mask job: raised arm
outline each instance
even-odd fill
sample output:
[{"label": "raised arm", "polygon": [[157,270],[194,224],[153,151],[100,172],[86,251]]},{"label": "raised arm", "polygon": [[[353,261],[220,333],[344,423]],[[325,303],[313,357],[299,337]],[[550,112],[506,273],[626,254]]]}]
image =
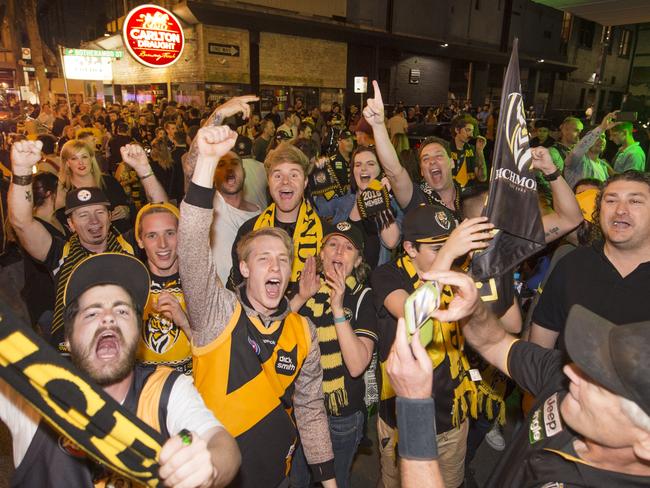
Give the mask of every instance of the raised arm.
[{"label": "raised arm", "polygon": [[237,134],[224,125],[220,127],[205,127],[199,130],[195,139],[197,143],[197,152],[196,169],[186,196],[180,207],[181,215],[178,234],[178,251],[180,266],[180,272],[184,293],[188,308],[193,343],[198,346],[206,345],[216,338],[225,328],[236,306],[236,296],[224,288],[218,276],[216,265],[213,261],[210,245],[210,228],[213,217],[213,202],[214,196],[213,179],[218,160],[233,147]]},{"label": "raised arm", "polygon": [[[550,181],[550,185],[553,198],[553,211],[541,217],[545,234],[545,239],[547,243],[551,242],[568,233],[577,227],[583,220],[583,216],[577,201],[573,192],[564,178],[560,175],[554,180]],[[551,175],[557,171],[547,148],[541,147],[531,148],[533,159],[532,164],[534,168],[539,170],[546,175]]]},{"label": "raised arm", "polygon": [[[252,95],[247,95],[239,97],[234,97],[216,108],[204,124],[204,128],[221,126],[224,119],[232,115],[242,112],[244,121],[250,116],[251,109],[249,103],[258,101],[259,97]],[[199,154],[196,137],[192,142],[190,149],[187,155],[183,160],[183,168],[185,179],[185,190],[187,191],[190,182],[192,178]]]},{"label": "raised arm", "polygon": [[395,197],[399,203],[400,207],[404,208],[410,203],[413,192],[413,184],[406,170],[401,164],[392,144],[387,130],[385,125],[384,106],[380,90],[377,82],[373,80],[374,98],[368,98],[366,107],[363,110],[363,116],[372,128],[379,161],[389,180]]},{"label": "raised arm", "polygon": [[154,174],[144,149],[138,144],[133,143],[122,146],[120,149],[122,160],[134,170],[140,180],[149,201],[155,203],[168,202],[168,196],[160,183]]},{"label": "raised arm", "polygon": [[42,224],[33,218],[32,168],[41,158],[42,143],[38,141],[24,141],[14,142],[11,154],[13,174],[8,196],[8,206],[9,220],[22,246],[30,256],[39,261],[44,261],[52,244],[52,237]]}]

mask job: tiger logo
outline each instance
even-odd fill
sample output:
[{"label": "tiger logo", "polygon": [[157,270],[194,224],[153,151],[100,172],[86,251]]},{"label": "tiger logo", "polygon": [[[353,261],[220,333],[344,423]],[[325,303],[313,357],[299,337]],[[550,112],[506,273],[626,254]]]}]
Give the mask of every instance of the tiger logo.
[{"label": "tiger logo", "polygon": [[176,326],[173,322],[162,315],[157,313],[150,313],[147,318],[143,330],[143,340],[147,347],[152,351],[158,354],[163,354],[171,349],[177,341],[180,335],[180,328]]}]

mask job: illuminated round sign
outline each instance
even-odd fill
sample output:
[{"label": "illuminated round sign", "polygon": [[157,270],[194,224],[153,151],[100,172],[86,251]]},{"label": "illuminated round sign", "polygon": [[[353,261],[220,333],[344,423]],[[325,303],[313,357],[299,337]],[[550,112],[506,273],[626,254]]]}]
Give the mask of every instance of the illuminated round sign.
[{"label": "illuminated round sign", "polygon": [[169,11],[156,5],[141,5],[130,11],[126,17],[123,26],[123,36],[124,42],[130,54],[139,62],[147,66],[157,68],[170,66],[178,60],[183,50],[185,41],[183,30],[178,19]]}]

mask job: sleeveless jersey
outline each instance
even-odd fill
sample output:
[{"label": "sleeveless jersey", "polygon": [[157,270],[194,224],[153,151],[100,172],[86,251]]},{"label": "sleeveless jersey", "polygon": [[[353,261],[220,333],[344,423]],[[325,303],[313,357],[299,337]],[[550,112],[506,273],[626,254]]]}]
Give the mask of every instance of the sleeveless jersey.
[{"label": "sleeveless jersey", "polygon": [[265,327],[257,316],[248,317],[238,301],[226,329],[213,342],[201,347],[193,346],[193,374],[196,387],[201,394],[207,406],[237,440],[242,456],[242,462],[239,474],[230,486],[253,487],[276,487],[288,474],[298,433],[292,415],[293,395],[296,379],[311,347],[311,336],[307,320],[295,313],[289,313],[284,319],[276,321]]}]

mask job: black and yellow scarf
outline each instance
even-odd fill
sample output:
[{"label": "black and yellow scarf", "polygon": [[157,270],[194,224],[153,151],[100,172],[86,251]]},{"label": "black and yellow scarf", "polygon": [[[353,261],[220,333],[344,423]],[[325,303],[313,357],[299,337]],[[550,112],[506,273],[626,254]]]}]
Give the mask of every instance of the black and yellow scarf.
[{"label": "black and yellow scarf", "polygon": [[[294,248],[294,254],[292,266],[291,282],[297,282],[307,259],[312,256],[317,256],[320,251],[321,244],[323,236],[323,227],[320,219],[308,201],[303,200],[299,212],[294,232],[292,237]],[[273,203],[260,214],[255,223],[253,230],[257,230],[266,227],[275,227],[275,214],[276,204]]]},{"label": "black and yellow scarf", "polygon": [[[64,247],[61,259],[62,263],[59,268],[55,276],[57,281],[54,312],[51,330],[52,339],[59,342],[55,344],[60,353],[68,353],[67,349],[62,338],[63,317],[64,303],[64,291],[70,274],[79,262],[93,253],[82,246],[76,233],[70,237]],[[133,255],[134,251],[132,246],[115,230],[111,228],[108,233],[107,244],[105,252],[111,252],[124,253]]]},{"label": "black and yellow scarf", "polygon": [[[343,358],[338,341],[336,329],[330,303],[330,288],[321,278],[321,286],[317,293],[307,301],[300,314],[310,318],[316,327],[321,355],[321,364],[323,372],[323,390],[327,412],[331,415],[336,416],[340,415],[340,409],[349,404],[348,394],[345,385]],[[361,292],[364,287],[358,283],[353,276],[347,276],[346,281],[346,294],[354,295]],[[346,308],[346,319],[353,320],[351,311],[349,317]]]},{"label": "black and yellow scarf", "polygon": [[[464,350],[464,340],[460,324],[456,322],[441,322],[434,320],[433,340],[427,348],[427,352],[432,362],[434,369],[444,362],[445,358],[449,358],[449,371],[451,378],[457,380],[459,384],[454,391],[454,399],[452,413],[452,425],[457,426],[467,417],[468,413],[473,417],[477,417],[477,386],[471,379],[469,374],[470,366]],[[397,260],[397,267],[407,275],[413,285],[414,290],[418,288],[422,283],[412,262],[408,255],[404,255]],[[446,286],[442,289],[441,298],[441,308],[446,308],[454,297],[450,287]]]},{"label": "black and yellow scarf", "polygon": [[330,161],[328,161],[323,168],[317,168],[313,170],[310,178],[311,180],[311,191],[312,195],[318,195],[322,196],[328,201],[335,197],[343,197],[347,192],[347,188],[343,185],[341,183],[332,166]]}]

